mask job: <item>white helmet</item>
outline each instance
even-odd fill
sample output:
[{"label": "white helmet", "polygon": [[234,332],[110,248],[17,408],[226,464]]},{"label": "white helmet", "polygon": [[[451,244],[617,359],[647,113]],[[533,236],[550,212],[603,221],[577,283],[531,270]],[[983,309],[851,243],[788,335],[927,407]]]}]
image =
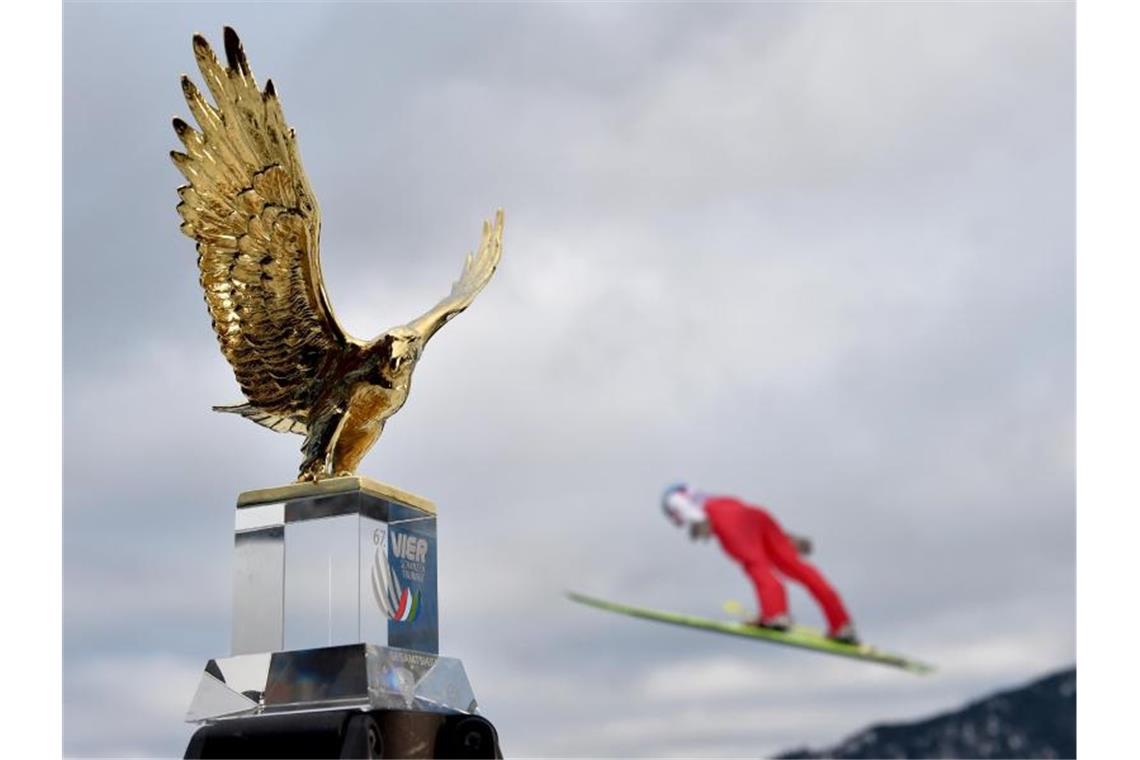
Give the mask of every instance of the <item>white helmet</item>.
[{"label": "white helmet", "polygon": [[706,517],[703,504],[704,498],[688,485],[684,483],[678,482],[667,487],[662,495],[661,505],[665,514],[676,526],[680,527],[705,521]]}]

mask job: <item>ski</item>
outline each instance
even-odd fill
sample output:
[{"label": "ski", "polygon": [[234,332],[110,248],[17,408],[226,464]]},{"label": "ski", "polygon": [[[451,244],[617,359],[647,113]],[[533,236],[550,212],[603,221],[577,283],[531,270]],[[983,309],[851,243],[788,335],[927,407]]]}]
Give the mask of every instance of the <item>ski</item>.
[{"label": "ski", "polygon": [[786,632],[763,628],[739,621],[726,621],[644,608],[603,600],[573,592],[567,592],[568,598],[575,602],[588,606],[633,617],[718,633],[765,641],[894,667],[919,675],[929,674],[935,670],[932,666],[900,655],[889,653],[866,644],[850,645],[828,639],[820,630],[802,626],[794,626]]}]

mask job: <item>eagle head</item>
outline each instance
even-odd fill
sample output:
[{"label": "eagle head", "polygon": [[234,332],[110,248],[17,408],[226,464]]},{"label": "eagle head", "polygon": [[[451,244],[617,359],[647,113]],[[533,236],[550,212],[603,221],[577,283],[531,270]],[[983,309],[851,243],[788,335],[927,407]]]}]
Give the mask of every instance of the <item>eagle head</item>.
[{"label": "eagle head", "polygon": [[381,351],[377,352],[378,365],[376,368],[383,384],[392,387],[398,387],[407,384],[413,370],[421,355],[423,344],[422,336],[416,331],[402,326],[390,330],[380,342]]}]

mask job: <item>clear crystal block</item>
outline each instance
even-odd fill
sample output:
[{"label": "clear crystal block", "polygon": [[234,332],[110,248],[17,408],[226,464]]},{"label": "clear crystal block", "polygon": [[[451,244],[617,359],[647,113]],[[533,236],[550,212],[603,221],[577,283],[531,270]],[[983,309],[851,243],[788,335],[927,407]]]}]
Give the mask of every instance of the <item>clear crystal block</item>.
[{"label": "clear crystal block", "polygon": [[322,647],[365,642],[431,653],[438,653],[438,616],[436,562],[436,516],[431,503],[367,479],[352,477],[244,493],[239,500],[235,524],[234,607],[232,651],[235,655]]},{"label": "clear crystal block", "polygon": [[422,498],[359,476],[246,492],[239,497],[235,525],[234,604],[232,656],[208,661],[186,718],[193,723],[284,712],[354,708],[420,710],[432,712],[474,712],[477,704],[460,660],[438,656],[436,507]]}]

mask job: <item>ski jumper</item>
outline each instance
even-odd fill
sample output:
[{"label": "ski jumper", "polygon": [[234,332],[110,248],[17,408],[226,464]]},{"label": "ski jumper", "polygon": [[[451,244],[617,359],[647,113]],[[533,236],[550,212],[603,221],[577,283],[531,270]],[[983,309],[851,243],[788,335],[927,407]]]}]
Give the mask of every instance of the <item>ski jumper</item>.
[{"label": "ski jumper", "polygon": [[786,589],[774,570],[803,585],[821,607],[833,634],[851,620],[838,594],[815,567],[801,558],[792,541],[772,516],[764,510],[729,497],[711,496],[705,499],[703,506],[711,529],[726,552],[739,563],[754,584],[763,621],[788,613]]}]

